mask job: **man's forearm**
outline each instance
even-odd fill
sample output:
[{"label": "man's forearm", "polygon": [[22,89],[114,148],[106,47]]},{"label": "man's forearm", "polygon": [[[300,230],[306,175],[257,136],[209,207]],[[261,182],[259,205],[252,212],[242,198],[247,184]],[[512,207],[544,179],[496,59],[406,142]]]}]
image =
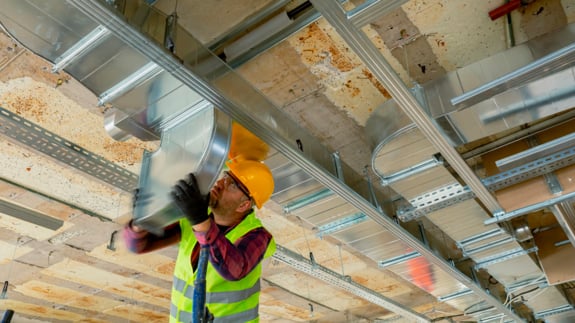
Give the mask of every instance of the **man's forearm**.
[{"label": "man's forearm", "polygon": [[149,252],[163,248],[176,243],[180,240],[181,236],[178,222],[165,228],[163,236],[158,236],[148,232],[139,227],[133,225],[131,221],[125,225],[123,232],[124,241],[128,249],[132,252],[139,254]]}]

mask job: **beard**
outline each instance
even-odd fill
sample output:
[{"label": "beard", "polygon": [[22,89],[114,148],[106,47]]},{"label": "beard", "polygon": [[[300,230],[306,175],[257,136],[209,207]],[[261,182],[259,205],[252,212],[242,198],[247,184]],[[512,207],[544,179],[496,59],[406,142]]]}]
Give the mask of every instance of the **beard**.
[{"label": "beard", "polygon": [[214,198],[212,194],[210,194],[208,205],[209,205],[210,209],[212,209],[212,210],[218,207],[219,203],[218,204],[218,199]]}]

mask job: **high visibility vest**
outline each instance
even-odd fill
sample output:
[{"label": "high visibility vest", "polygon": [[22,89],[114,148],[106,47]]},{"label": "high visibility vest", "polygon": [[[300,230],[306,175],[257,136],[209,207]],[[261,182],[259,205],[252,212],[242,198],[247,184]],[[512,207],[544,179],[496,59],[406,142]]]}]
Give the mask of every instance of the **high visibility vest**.
[{"label": "high visibility vest", "polygon": [[[208,261],[206,276],[206,305],[209,311],[214,317],[214,323],[259,322],[258,312],[260,288],[261,262],[243,279],[236,281],[229,281],[220,276]],[[192,268],[190,259],[193,249],[197,242],[191,226],[187,219],[180,219],[181,239],[174,274],[172,290],[170,313],[170,323],[182,322],[189,323],[192,319],[192,306],[195,274]],[[256,218],[253,211],[230,231],[225,236],[233,243],[251,230],[262,227],[260,220]],[[263,258],[269,258],[275,252],[276,246],[272,237]]]}]

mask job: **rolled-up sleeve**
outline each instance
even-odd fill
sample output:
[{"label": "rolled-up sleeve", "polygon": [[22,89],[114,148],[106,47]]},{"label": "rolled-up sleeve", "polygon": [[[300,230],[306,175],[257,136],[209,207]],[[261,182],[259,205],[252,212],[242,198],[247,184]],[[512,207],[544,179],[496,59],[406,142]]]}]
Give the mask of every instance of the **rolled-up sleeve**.
[{"label": "rolled-up sleeve", "polygon": [[176,243],[180,240],[181,236],[180,228],[178,223],[175,223],[169,226],[164,229],[164,234],[160,236],[151,233],[147,231],[135,231],[132,227],[132,220],[123,227],[123,238],[127,248],[132,252],[140,254],[160,249]]}]

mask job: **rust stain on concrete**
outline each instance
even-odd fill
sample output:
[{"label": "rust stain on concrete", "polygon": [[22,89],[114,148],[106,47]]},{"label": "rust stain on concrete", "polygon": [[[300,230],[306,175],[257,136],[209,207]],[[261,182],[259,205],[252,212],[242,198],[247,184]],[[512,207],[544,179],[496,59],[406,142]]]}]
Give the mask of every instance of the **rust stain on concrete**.
[{"label": "rust stain on concrete", "polygon": [[339,49],[329,35],[315,23],[305,29],[303,34],[298,39],[302,44],[302,60],[306,61],[309,65],[318,64],[327,59],[329,60],[331,65],[342,72],[347,72],[358,66],[345,56],[349,54]]},{"label": "rust stain on concrete", "polygon": [[389,99],[391,96],[390,94],[374,75],[367,69],[362,69],[362,73],[378,90],[383,96]]}]

